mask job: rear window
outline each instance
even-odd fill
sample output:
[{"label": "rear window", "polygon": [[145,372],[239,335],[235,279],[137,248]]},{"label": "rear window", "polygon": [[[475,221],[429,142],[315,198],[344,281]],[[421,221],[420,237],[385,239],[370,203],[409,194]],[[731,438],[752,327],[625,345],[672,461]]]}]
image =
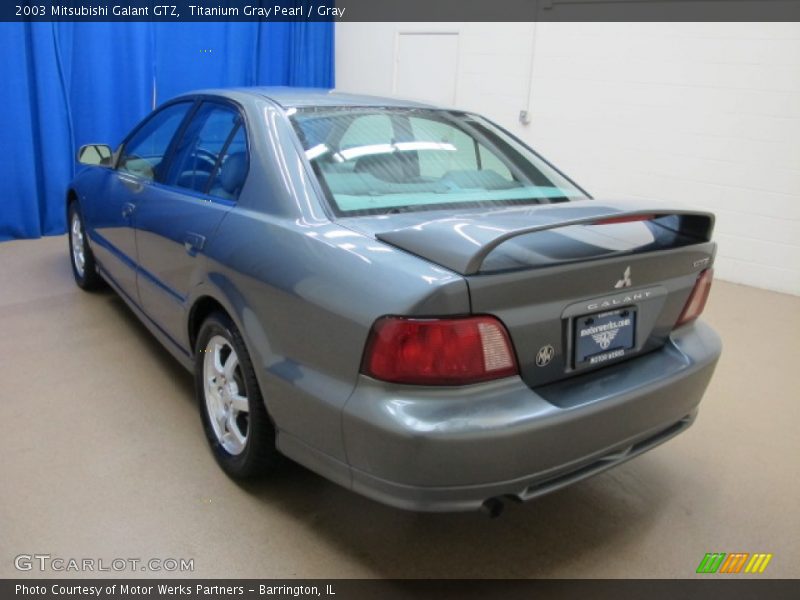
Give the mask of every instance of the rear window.
[{"label": "rear window", "polygon": [[454,207],[489,207],[558,202],[587,198],[580,189],[529,149],[488,121],[475,115],[443,110],[392,108],[326,108],[299,109],[293,113],[291,120],[312,165],[335,211],[341,215],[357,215],[412,211]]}]

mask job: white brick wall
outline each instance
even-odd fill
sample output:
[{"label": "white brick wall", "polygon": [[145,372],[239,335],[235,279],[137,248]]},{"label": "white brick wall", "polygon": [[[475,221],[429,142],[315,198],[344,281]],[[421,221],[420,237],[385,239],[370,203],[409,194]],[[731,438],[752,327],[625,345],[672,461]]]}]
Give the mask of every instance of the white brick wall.
[{"label": "white brick wall", "polygon": [[[391,95],[396,31],[458,31],[460,38],[456,105],[485,114],[519,135],[598,197],[629,197],[673,200],[716,212],[719,250],[716,273],[719,278],[800,295],[800,23],[558,23],[518,24],[456,23],[343,23],[337,24],[336,49],[337,87],[344,90]],[[524,127],[517,120],[520,109],[529,109],[532,123]]]}]

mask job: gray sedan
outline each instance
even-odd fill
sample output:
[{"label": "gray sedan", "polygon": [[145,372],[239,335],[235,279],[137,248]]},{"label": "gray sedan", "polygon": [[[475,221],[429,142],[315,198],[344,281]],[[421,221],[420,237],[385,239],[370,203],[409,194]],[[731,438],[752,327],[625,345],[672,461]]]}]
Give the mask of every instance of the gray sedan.
[{"label": "gray sedan", "polygon": [[218,464],[233,478],[261,477],[283,454],[347,488],[393,506],[430,512],[485,508],[497,515],[505,499],[527,500],[615,466],[682,432],[692,423],[722,348],[716,334],[698,319],[709,293],[715,249],[712,214],[657,204],[598,201],[510,133],[477,114],[394,100],[310,90],[253,88],[199,92],[174,99],[153,112],[113,151],[103,143],[83,146],[78,155],[83,167],[69,187],[66,200],[72,266],[77,285],[88,290],[108,283],[177,359],[194,373],[203,428]]}]

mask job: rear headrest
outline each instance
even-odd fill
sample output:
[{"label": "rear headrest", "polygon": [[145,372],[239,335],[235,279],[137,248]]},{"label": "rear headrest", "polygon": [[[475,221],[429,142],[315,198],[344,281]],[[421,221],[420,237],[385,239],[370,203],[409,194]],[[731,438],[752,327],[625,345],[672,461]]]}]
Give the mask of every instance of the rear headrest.
[{"label": "rear headrest", "polygon": [[219,180],[220,184],[225,191],[234,196],[239,192],[244,182],[247,171],[247,156],[245,152],[240,152],[229,155],[220,168]]},{"label": "rear headrest", "polygon": [[389,154],[369,155],[358,158],[354,167],[354,172],[359,173],[368,173],[375,177],[384,181],[399,183],[407,182],[417,175],[414,162],[414,156],[410,153],[405,154],[400,152],[395,152]]}]

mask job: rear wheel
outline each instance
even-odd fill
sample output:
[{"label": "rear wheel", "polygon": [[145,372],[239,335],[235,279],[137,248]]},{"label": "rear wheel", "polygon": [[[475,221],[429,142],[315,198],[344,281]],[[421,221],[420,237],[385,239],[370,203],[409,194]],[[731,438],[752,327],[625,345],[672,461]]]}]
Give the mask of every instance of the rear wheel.
[{"label": "rear wheel", "polygon": [[91,249],[88,245],[82,216],[77,200],[70,203],[68,211],[69,245],[72,269],[75,281],[79,287],[85,290],[92,290],[101,287],[103,282],[96,269],[96,264]]},{"label": "rear wheel", "polygon": [[275,446],[275,431],[266,411],[265,406],[246,347],[239,331],[227,315],[215,312],[205,320],[199,331],[195,354],[195,371],[196,387],[204,429],[215,458],[226,473],[236,479],[253,478],[268,472],[276,463],[279,456]]}]

